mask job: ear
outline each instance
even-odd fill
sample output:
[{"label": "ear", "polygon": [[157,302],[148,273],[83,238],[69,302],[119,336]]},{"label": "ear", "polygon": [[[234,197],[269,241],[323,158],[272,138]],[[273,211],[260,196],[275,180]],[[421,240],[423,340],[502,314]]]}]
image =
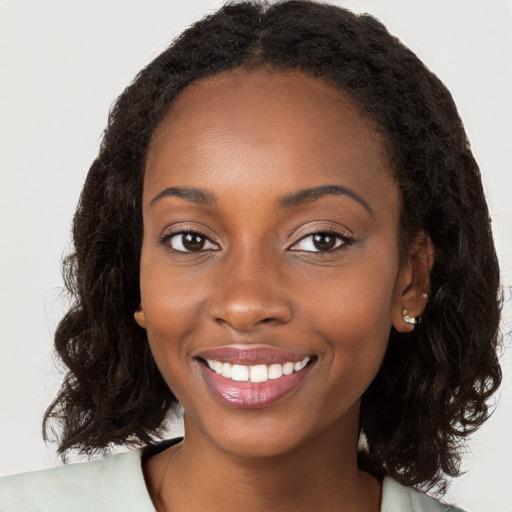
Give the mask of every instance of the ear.
[{"label": "ear", "polygon": [[400,332],[407,333],[412,331],[418,318],[423,312],[427,303],[430,290],[430,272],[434,263],[434,247],[430,238],[426,233],[421,232],[415,239],[401,265],[396,284],[392,319],[394,328]]},{"label": "ear", "polygon": [[146,322],[145,315],[142,309],[142,305],[139,305],[139,308],[135,311],[134,316],[135,321],[140,327],[145,329],[146,327]]}]

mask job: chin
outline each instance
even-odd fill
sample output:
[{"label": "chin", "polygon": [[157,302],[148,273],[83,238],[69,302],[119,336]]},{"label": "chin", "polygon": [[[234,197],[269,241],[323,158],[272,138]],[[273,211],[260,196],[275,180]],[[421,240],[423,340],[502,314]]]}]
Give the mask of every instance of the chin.
[{"label": "chin", "polygon": [[278,457],[294,452],[301,444],[302,438],[289,432],[279,432],[274,430],[270,436],[268,431],[264,433],[241,431],[233,435],[224,433],[210,440],[222,451],[236,457],[253,459],[260,458]]}]

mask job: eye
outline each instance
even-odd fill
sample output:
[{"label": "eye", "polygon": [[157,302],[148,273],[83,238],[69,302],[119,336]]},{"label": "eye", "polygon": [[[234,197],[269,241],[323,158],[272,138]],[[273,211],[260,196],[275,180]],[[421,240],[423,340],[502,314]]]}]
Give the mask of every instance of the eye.
[{"label": "eye", "polygon": [[318,252],[327,252],[332,251],[352,243],[351,239],[345,235],[332,231],[323,231],[310,234],[302,238],[289,249],[295,251]]},{"label": "eye", "polygon": [[203,251],[218,250],[218,246],[204,235],[200,233],[191,231],[183,232],[167,234],[161,240],[161,244],[170,246],[174,250],[178,252],[198,252]]}]

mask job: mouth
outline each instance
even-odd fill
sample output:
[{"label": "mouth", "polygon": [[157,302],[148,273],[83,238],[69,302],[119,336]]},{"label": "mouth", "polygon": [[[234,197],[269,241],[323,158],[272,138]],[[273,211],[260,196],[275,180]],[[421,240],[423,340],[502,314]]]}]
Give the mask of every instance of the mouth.
[{"label": "mouth", "polygon": [[215,397],[225,404],[237,408],[246,408],[251,409],[269,406],[281,400],[295,390],[302,382],[317,359],[316,355],[283,351],[275,349],[258,348],[252,349],[226,347],[206,351],[195,357],[199,365],[203,379]]},{"label": "mouth", "polygon": [[225,378],[238,382],[244,382],[259,383],[282,378],[283,376],[287,376],[300,371],[307,366],[307,364],[313,360],[309,357],[297,362],[288,361],[283,363],[263,364],[252,365],[250,366],[239,364],[233,364],[216,360],[208,359],[204,360],[206,364],[211,370]]}]

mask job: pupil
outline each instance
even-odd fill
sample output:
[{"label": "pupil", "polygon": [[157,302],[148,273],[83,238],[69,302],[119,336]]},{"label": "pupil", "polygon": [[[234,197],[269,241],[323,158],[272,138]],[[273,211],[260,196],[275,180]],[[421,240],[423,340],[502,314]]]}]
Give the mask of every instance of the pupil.
[{"label": "pupil", "polygon": [[190,233],[183,236],[183,245],[186,249],[191,251],[203,249],[205,242],[204,238],[200,236],[195,234]]},{"label": "pupil", "polygon": [[315,247],[320,250],[327,250],[332,249],[335,245],[335,237],[332,236],[327,234],[316,234],[314,237],[313,242]]}]

